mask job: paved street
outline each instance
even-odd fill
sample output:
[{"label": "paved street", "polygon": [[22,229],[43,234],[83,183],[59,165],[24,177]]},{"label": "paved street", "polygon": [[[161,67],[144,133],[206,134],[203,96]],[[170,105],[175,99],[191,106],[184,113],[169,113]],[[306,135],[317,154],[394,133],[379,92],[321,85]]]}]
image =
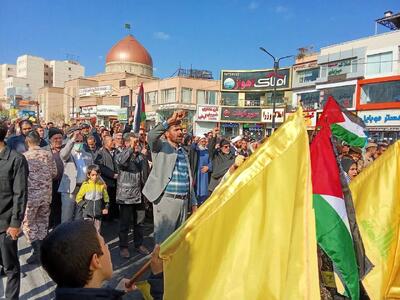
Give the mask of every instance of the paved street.
[{"label": "paved street", "polygon": [[[22,300],[38,300],[53,299],[55,286],[54,282],[48,277],[46,272],[42,268],[35,265],[30,265],[26,264],[26,260],[30,255],[31,248],[24,237],[19,238],[19,253],[21,265],[22,280],[20,298]],[[148,259],[135,251],[132,241],[132,235],[130,235],[130,245],[129,249],[132,257],[129,259],[123,259],[119,257],[118,236],[118,222],[107,223],[103,227],[103,235],[106,240],[110,250],[114,268],[114,273],[112,279],[106,284],[111,287],[116,287],[119,281],[123,278],[131,277]],[[145,237],[144,244],[150,250],[154,245],[153,240],[150,236],[152,232],[152,225],[145,223]],[[139,292],[132,292],[124,298],[133,300],[142,299]],[[0,279],[0,299],[4,299],[5,278]]]}]

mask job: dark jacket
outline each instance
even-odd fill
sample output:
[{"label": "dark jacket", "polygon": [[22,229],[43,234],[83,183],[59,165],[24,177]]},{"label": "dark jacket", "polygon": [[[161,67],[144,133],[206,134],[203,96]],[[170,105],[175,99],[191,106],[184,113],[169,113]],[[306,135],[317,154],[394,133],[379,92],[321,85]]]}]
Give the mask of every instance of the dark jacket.
[{"label": "dark jacket", "polygon": [[133,149],[129,147],[122,152],[116,155],[115,159],[117,166],[119,170],[119,175],[117,181],[117,189],[116,198],[118,204],[138,204],[142,202],[142,189],[147,179],[149,172],[149,166],[147,161],[142,154],[138,153],[134,153]]},{"label": "dark jacket", "polygon": [[46,141],[45,139],[41,138],[40,141],[39,147],[43,148],[48,146],[49,145]]},{"label": "dark jacket", "polygon": [[7,146],[11,149],[16,151],[20,153],[23,153],[27,151],[28,149],[24,139],[26,139],[24,135],[15,135],[17,136],[13,136],[7,140]]},{"label": "dark jacket", "polygon": [[235,155],[231,150],[229,154],[225,154],[219,149],[215,149],[217,141],[217,137],[213,137],[209,142],[208,147],[210,159],[212,162],[212,169],[210,182],[209,186],[209,190],[212,192],[218,185],[226,173],[233,164],[235,160]]},{"label": "dark jacket", "polygon": [[110,300],[118,300],[123,299],[124,292],[108,288],[56,288],[55,293],[56,295],[55,300],[95,300],[99,299]]},{"label": "dark jacket", "polygon": [[156,274],[158,275],[151,274],[147,281],[150,285],[150,293],[153,298],[153,300],[162,300],[163,298],[164,290],[163,273]]},{"label": "dark jacket", "polygon": [[113,176],[118,173],[117,167],[114,159],[114,155],[109,151],[105,148],[103,146],[97,153],[94,163],[100,167],[101,172],[101,176],[108,187],[115,187],[116,185],[116,180]]},{"label": "dark jacket", "polygon": [[7,146],[0,154],[0,233],[5,232],[8,227],[20,227],[23,219],[27,200],[27,191],[28,165],[25,157],[14,150],[10,150]]}]

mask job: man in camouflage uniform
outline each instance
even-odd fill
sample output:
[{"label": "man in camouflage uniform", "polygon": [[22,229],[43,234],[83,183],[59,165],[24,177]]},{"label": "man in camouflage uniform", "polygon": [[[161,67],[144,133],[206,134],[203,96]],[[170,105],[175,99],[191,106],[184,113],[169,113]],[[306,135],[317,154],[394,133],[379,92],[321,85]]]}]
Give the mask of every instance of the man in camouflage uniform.
[{"label": "man in camouflage uniform", "polygon": [[22,225],[22,229],[28,241],[31,243],[33,250],[32,256],[27,259],[27,264],[40,263],[39,258],[40,245],[42,241],[47,234],[48,230],[50,210],[50,206],[52,197],[52,179],[57,176],[57,170],[55,161],[50,151],[39,148],[40,141],[40,137],[37,132],[32,131],[27,135],[26,139],[28,146],[28,151],[23,154],[27,160],[29,166],[28,189],[28,199],[24,219]]}]

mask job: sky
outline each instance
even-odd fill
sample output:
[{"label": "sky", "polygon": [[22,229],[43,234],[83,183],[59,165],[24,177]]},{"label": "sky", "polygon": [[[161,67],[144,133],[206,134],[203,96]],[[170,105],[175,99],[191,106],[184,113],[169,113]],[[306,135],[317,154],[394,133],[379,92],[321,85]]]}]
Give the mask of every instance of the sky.
[{"label": "sky", "polygon": [[[0,0],[0,63],[15,63],[18,56],[28,54],[56,60],[76,59],[86,68],[85,75],[92,75],[104,72],[105,58],[110,48],[128,33],[124,27],[125,23],[131,23],[131,32],[151,54],[154,67],[154,75],[161,78],[172,76],[179,67],[212,70],[215,79],[219,79],[221,69],[260,69],[272,67],[272,59],[259,50],[260,45],[277,57],[297,54],[297,48],[311,46],[316,50],[329,45],[363,37],[373,35],[375,30],[374,20],[383,16],[384,11],[400,12],[400,0],[394,0],[315,0],[311,1],[251,0],[79,0]],[[378,33],[386,31],[381,25]],[[286,65],[292,64],[294,60],[287,60]]]}]

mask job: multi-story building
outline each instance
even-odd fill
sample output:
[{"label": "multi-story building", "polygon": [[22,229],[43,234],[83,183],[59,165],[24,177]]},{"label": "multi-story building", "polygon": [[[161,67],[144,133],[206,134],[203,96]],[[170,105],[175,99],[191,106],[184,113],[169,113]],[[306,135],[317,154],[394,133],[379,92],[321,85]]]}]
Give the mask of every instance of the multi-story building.
[{"label": "multi-story building", "polygon": [[[47,84],[54,87],[64,87],[66,81],[84,76],[84,67],[76,62],[72,61],[59,61],[53,60],[49,62],[49,82],[44,81],[45,85]],[[46,71],[45,74],[46,76]]]},{"label": "multi-story building", "polygon": [[320,109],[320,91],[316,89],[316,82],[319,78],[320,68],[317,61],[318,53],[312,53],[310,54],[306,54],[301,57],[297,57],[294,66],[293,64],[292,95],[292,107],[302,106],[307,127],[312,130],[315,127],[317,118],[317,110]]},{"label": "multi-story building", "polygon": [[[243,135],[259,139],[271,134],[273,109],[273,103],[274,97],[276,103],[275,118],[275,122],[277,126],[284,122],[286,107],[291,104],[292,94],[291,90],[292,72],[292,68],[280,68],[276,75],[273,69],[263,70],[225,70],[221,71],[221,90],[220,115],[221,131],[222,135],[227,136]],[[276,91],[274,96],[274,87],[276,84]]]},{"label": "multi-story building", "polygon": [[197,135],[212,130],[217,124],[218,118],[202,118],[199,114],[200,111],[205,110],[214,111],[218,110],[219,89],[220,81],[211,79],[195,78],[193,73],[198,72],[193,70],[186,77],[183,75],[175,77],[150,81],[144,83],[146,109],[148,118],[151,126],[155,124],[155,122],[167,119],[172,114],[174,110],[184,110],[186,114],[183,125],[188,131],[192,131]]},{"label": "multi-story building", "polygon": [[375,35],[322,48],[317,60],[321,68],[316,87],[320,92],[320,106],[323,106],[328,97],[332,96],[342,105],[350,110],[356,111],[359,116],[363,118],[366,124],[371,138],[378,139],[400,139],[400,69],[399,64],[400,30]]},{"label": "multi-story building", "polygon": [[[136,102],[139,86],[143,83],[146,101],[147,127],[151,127],[158,121],[166,118],[176,109],[183,109],[187,111],[187,119],[185,126],[192,123],[197,109],[197,103],[204,104],[217,104],[219,91],[219,81],[209,79],[210,76],[198,76],[200,72],[180,72],[176,77],[164,79],[153,78],[153,62],[149,53],[132,35],[128,35],[113,46],[106,57],[105,72],[94,76],[77,78],[66,81],[63,90],[63,99],[61,107],[47,104],[53,98],[48,95],[52,90],[45,88],[41,89],[39,97],[44,118],[49,121],[53,116],[62,114],[65,121],[69,122],[73,119],[83,120],[96,117],[99,123],[108,125],[114,120],[126,121],[128,113],[132,113]],[[198,129],[202,130],[201,123]]]},{"label": "multi-story building", "polygon": [[39,90],[44,87],[63,87],[66,80],[77,78],[84,76],[84,67],[75,62],[69,61],[47,61],[43,58],[29,55],[22,55],[17,58],[17,65],[4,64],[0,66],[0,98],[9,103],[11,107],[17,108],[21,111],[30,112],[36,112],[37,108],[35,103],[37,102]]}]

